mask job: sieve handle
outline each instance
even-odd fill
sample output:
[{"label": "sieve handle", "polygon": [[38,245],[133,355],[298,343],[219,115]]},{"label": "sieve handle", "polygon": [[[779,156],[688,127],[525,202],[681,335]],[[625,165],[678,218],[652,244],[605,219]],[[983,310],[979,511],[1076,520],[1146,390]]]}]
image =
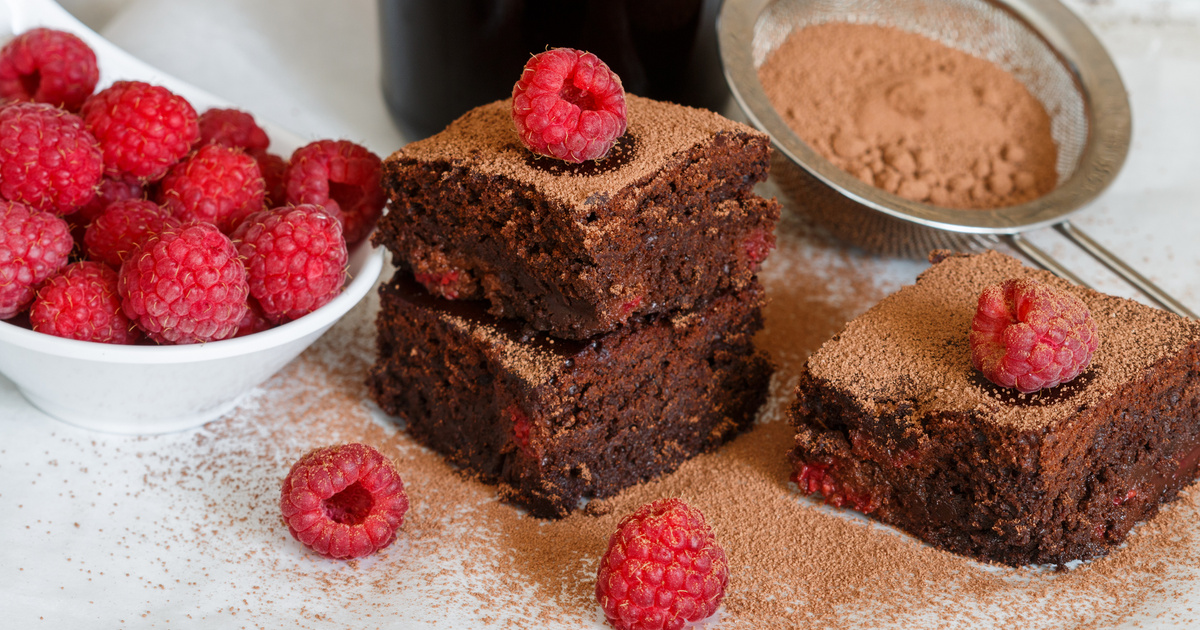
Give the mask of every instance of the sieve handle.
[{"label": "sieve handle", "polygon": [[[1199,319],[1197,315],[1082,231],[1074,226],[1067,220],[1053,226],[1074,244],[1105,266],[1162,308],[1191,319]],[[1092,287],[1044,251],[1034,245],[1019,233],[1003,236],[1008,244],[1022,253],[1036,264],[1074,283],[1088,288]]]}]

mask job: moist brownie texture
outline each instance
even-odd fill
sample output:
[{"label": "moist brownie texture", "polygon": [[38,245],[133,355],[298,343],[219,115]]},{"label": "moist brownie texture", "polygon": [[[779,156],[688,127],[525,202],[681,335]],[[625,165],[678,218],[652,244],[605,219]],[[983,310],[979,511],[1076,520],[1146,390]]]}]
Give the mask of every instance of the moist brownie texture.
[{"label": "moist brownie texture", "polygon": [[770,142],[764,134],[710,112],[628,95],[628,131],[606,159],[575,165],[534,155],[521,144],[510,118],[510,101],[500,101],[474,109],[434,136],[405,146],[385,160],[384,180],[392,202],[374,237],[376,243],[390,248],[398,267],[411,269],[417,279],[434,293],[449,298],[487,300],[492,314],[523,320],[558,337],[580,339],[613,330],[628,319],[699,308],[720,294],[745,289],[774,243],[773,230],[779,216],[779,203],[755,195],[751,187],[767,178]]},{"label": "moist brownie texture", "polygon": [[[1200,323],[1123,299],[1076,287],[1044,271],[1028,269],[1010,257],[991,251],[982,255],[942,257],[913,284],[900,290],[851,323],[810,358],[801,379],[791,417],[798,433],[793,451],[794,477],[803,491],[821,491],[827,501],[856,508],[941,548],[980,559],[1008,564],[1059,563],[1102,555],[1122,541],[1135,523],[1148,518],[1197,476],[1200,440]],[[1023,395],[988,383],[971,365],[968,332],[979,294],[985,286],[1015,277],[1032,277],[1077,295],[1087,304],[1098,325],[1100,344],[1089,368],[1074,381],[1034,394]]]},{"label": "moist brownie texture", "polygon": [[771,369],[765,357],[753,347],[752,338],[761,327],[762,288],[754,281],[688,315],[631,323],[614,332],[583,341],[564,340],[531,331],[519,321],[499,319],[486,312],[486,302],[438,299],[403,273],[382,288],[377,361],[369,377],[370,393],[386,412],[403,418],[411,435],[462,468],[500,486],[502,498],[528,507],[535,516],[559,517],[576,508],[581,497],[605,497],[636,483],[673,470],[688,458],[722,443],[751,424],[765,398]]}]

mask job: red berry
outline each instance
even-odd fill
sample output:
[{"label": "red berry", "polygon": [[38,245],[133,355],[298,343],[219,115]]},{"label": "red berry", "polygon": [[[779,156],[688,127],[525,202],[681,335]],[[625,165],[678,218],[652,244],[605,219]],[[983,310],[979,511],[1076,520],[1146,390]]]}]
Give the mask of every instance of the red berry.
[{"label": "red berry", "polygon": [[83,206],[72,216],[72,220],[81,221],[85,224],[95,220],[106,209],[109,204],[119,201],[135,199],[145,199],[146,191],[140,180],[127,174],[123,174],[115,177],[106,175],[102,177],[95,195],[92,200]]},{"label": "red berry", "polygon": [[387,198],[381,183],[382,163],[379,157],[362,146],[343,140],[321,140],[297,149],[292,155],[286,176],[287,203],[321,205],[343,221],[345,239],[350,246],[360,241],[370,233],[381,215]]},{"label": "red berry", "polygon": [[995,384],[1028,393],[1055,386],[1073,379],[1086,368],[1099,343],[1096,325],[1086,305],[1072,294],[1051,288],[1034,279],[1012,279],[986,287],[980,295],[969,338],[973,365]]},{"label": "red berry", "polygon": [[316,310],[340,294],[346,275],[348,254],[340,223],[317,205],[285,206],[252,214],[233,232],[232,237],[245,263],[251,295],[258,301],[266,318],[275,322],[291,321]]},{"label": "red berry", "polygon": [[188,101],[164,88],[137,81],[119,81],[87,99],[80,112],[88,128],[100,143],[108,175],[128,173],[144,181],[160,180],[170,166],[188,154],[193,144],[199,139],[198,116]]},{"label": "red berry", "polygon": [[152,235],[160,233],[169,227],[178,227],[181,222],[171,216],[166,210],[154,203],[143,199],[112,202],[87,228],[84,237],[84,245],[89,258],[119,268],[126,257]]},{"label": "red berry", "polygon": [[281,157],[277,155],[263,151],[251,153],[257,162],[265,182],[265,193],[264,204],[266,208],[272,208],[286,204],[287,195],[285,178],[289,163]]},{"label": "red berry", "polygon": [[309,452],[293,465],[282,485],[280,507],[289,531],[299,542],[320,555],[336,559],[349,559],[367,556],[390,545],[394,540],[409,505],[403,482],[394,464],[371,446],[353,443],[321,448]]},{"label": "red berry", "polygon": [[270,329],[274,325],[264,315],[261,307],[252,296],[248,298],[247,307],[247,311],[238,326],[238,330],[233,337],[243,337]]},{"label": "red berry", "polygon": [[76,112],[87,97],[91,95],[98,81],[99,75],[96,57],[88,45],[75,35],[66,32],[44,28],[35,28],[16,36],[0,49],[0,102],[7,99],[42,102]]},{"label": "red berry", "polygon": [[232,242],[214,226],[208,223],[194,222],[170,229],[150,238],[122,264],[119,275],[119,288],[124,312],[152,339],[160,343],[183,344],[225,339],[234,336],[245,313],[248,291],[245,269]]},{"label": "red berry", "polygon": [[522,142],[535,153],[573,162],[599,159],[607,154],[626,129],[626,107],[624,90],[620,78],[593,54],[567,48],[557,48],[535,55],[526,63],[521,78],[514,86],[512,94],[512,116]]},{"label": "red berry", "polygon": [[30,310],[30,320],[34,331],[66,338],[102,343],[121,344],[134,344],[140,338],[136,329],[122,311],[120,298],[117,291],[118,278],[116,270],[97,262],[83,261],[68,265],[41,286]]},{"label": "red berry", "polygon": [[212,108],[199,115],[200,145],[217,144],[233,148],[241,148],[250,153],[266,150],[270,142],[269,137],[256,123],[252,115],[241,110]]},{"label": "red berry", "polygon": [[11,318],[31,303],[40,284],[66,264],[74,244],[68,224],[61,218],[49,213],[36,211],[23,204],[0,200],[0,320]]},{"label": "red berry", "polygon": [[826,503],[838,508],[850,507],[864,514],[869,514],[878,508],[880,504],[868,493],[852,491],[829,471],[833,467],[833,463],[796,462],[791,480],[796,483],[802,493],[809,494],[820,493]]},{"label": "red berry", "polygon": [[728,583],[728,564],[724,553],[702,514],[679,499],[659,499],[644,506],[622,520],[609,542],[608,548],[600,562],[596,585],[596,596],[610,624],[619,630],[680,629],[688,622],[697,621],[713,614],[720,603]]},{"label": "red berry", "polygon": [[72,213],[92,199],[103,172],[103,161],[99,145],[78,116],[44,103],[17,103],[0,108],[0,197],[24,203],[35,209],[64,215]]},{"label": "red berry", "polygon": [[252,213],[263,209],[265,183],[255,159],[239,149],[218,145],[206,145],[172,167],[161,181],[157,198],[160,204],[176,217],[184,221],[195,220],[213,223],[226,233],[230,232],[235,224]]}]

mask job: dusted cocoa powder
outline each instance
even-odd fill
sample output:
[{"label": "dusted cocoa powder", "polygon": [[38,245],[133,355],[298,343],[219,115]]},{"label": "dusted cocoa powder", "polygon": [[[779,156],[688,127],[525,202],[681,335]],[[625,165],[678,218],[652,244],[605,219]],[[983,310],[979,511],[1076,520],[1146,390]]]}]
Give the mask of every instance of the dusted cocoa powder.
[{"label": "dusted cocoa powder", "polygon": [[794,131],[825,158],[865,182],[905,198],[945,207],[985,209],[1020,204],[1040,196],[1055,188],[1057,149],[1051,135],[1050,118],[1042,104],[1010,73],[992,63],[916,34],[885,26],[831,22],[797,29],[763,63],[758,74],[771,102]]}]

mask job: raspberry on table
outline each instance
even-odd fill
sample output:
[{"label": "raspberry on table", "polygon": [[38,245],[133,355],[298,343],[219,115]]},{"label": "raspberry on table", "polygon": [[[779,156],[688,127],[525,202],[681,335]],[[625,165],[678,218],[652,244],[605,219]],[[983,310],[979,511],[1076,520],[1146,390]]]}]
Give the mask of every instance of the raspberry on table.
[{"label": "raspberry on table", "polygon": [[296,206],[287,206],[255,213],[246,218],[231,235],[236,246],[245,263],[251,296],[258,301],[266,318],[277,323],[291,321],[318,309],[340,294],[346,275],[348,253],[340,222],[318,205],[305,204]]},{"label": "raspberry on table", "polygon": [[0,108],[0,197],[25,204],[34,209],[66,215],[74,212],[93,198],[104,169],[102,154],[98,143],[78,116],[44,103],[16,103]]},{"label": "raspberry on table", "polygon": [[81,109],[81,114],[87,127],[100,143],[107,173],[114,176],[123,173],[131,174],[144,182],[155,181],[161,178],[172,164],[186,156],[199,138],[198,116],[189,101],[165,88],[138,81],[118,81],[86,99]]},{"label": "raspberry on table", "polygon": [[123,262],[119,274],[119,291],[124,312],[154,341],[165,344],[184,344],[227,339],[235,334],[247,308],[248,286],[245,269],[232,242],[211,223],[191,222],[176,228],[169,228],[147,239],[143,245]]},{"label": "raspberry on table", "polygon": [[236,223],[252,213],[263,209],[265,182],[255,159],[240,149],[214,144],[203,146],[185,159],[172,166],[160,182],[157,198],[160,204],[176,217],[183,221],[198,220],[215,224],[224,232],[230,232]]},{"label": "raspberry on table", "polygon": [[241,148],[252,154],[266,149],[269,145],[270,141],[265,131],[259,127],[251,114],[237,109],[211,108],[200,114],[198,121],[200,136],[199,145],[216,144],[234,148]]},{"label": "raspberry on table", "polygon": [[282,484],[280,503],[282,514],[290,533],[305,546],[323,556],[336,559],[348,559],[364,557],[388,546],[394,541],[409,506],[403,482],[393,462],[369,445],[353,443],[315,449],[301,457],[292,467]]},{"label": "raspberry on table", "polygon": [[22,311],[31,303],[40,284],[66,264],[74,244],[68,223],[54,214],[34,210],[22,203],[0,200],[0,320],[8,319]]},{"label": "raspberry on table", "polygon": [[627,116],[624,90],[619,77],[602,61],[593,54],[567,48],[556,48],[533,56],[527,63],[512,93],[512,118],[522,142],[535,153],[575,163],[603,158],[625,132]]},{"label": "raspberry on table", "polygon": [[84,237],[84,247],[89,258],[119,268],[126,257],[150,237],[163,231],[169,227],[178,227],[181,223],[165,209],[154,203],[142,198],[113,202],[87,226]]},{"label": "raspberry on table", "polygon": [[382,160],[366,148],[346,140],[320,140],[297,149],[291,157],[286,176],[287,203],[321,205],[343,221],[343,232],[348,245],[354,245],[369,234],[382,214],[387,198],[381,182]]},{"label": "raspberry on table", "polygon": [[134,344],[140,336],[136,328],[122,310],[120,298],[117,291],[118,275],[114,269],[100,262],[83,261],[69,264],[45,282],[38,291],[30,311],[30,319],[33,331],[77,340],[116,344]]},{"label": "raspberry on table", "polygon": [[973,366],[995,384],[1028,393],[1059,385],[1075,378],[1086,368],[1099,344],[1096,324],[1085,304],[1072,294],[1052,288],[1034,279],[1022,278],[988,286],[980,294],[969,337]]},{"label": "raspberry on table", "polygon": [[728,583],[728,566],[725,554],[702,514],[678,498],[658,500],[643,506],[621,521],[600,561],[595,593],[609,623],[619,630],[680,629],[686,623],[706,618],[715,612],[721,601]]},{"label": "raspberry on table", "polygon": [[98,217],[106,209],[109,204],[119,201],[146,198],[146,191],[140,180],[127,174],[115,176],[104,175],[101,179],[93,199],[79,209],[72,217],[72,221],[82,221],[85,225]]},{"label": "raspberry on table", "polygon": [[78,111],[85,99],[91,95],[99,79],[97,60],[91,48],[77,36],[63,31],[45,28],[34,28],[16,36],[0,49],[0,101],[9,100],[42,102],[71,111]]}]

